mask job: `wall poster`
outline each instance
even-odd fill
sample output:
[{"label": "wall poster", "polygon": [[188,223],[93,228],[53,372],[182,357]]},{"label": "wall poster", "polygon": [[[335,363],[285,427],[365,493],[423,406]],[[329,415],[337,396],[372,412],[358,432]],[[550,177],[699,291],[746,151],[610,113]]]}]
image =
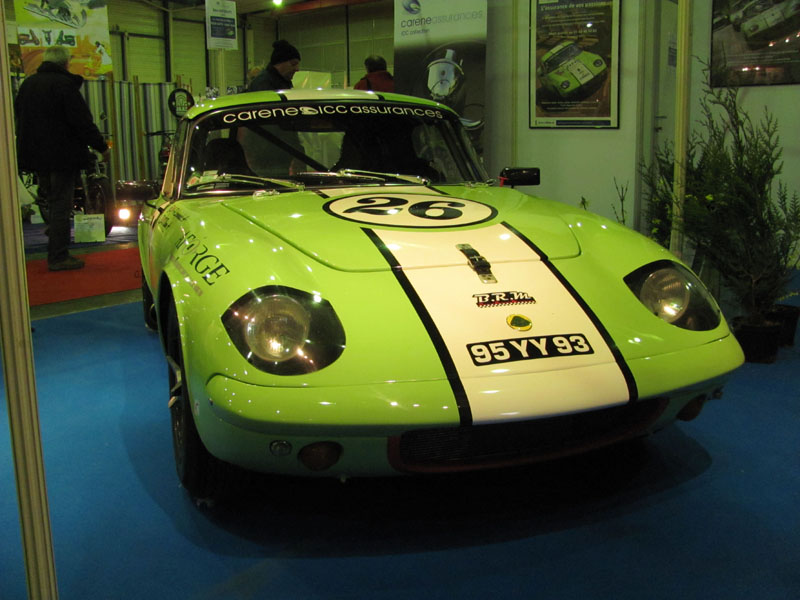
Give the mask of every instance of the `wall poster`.
[{"label": "wall poster", "polygon": [[711,86],[717,87],[800,83],[800,0],[713,0],[711,64]]},{"label": "wall poster", "polygon": [[20,49],[21,69],[26,76],[35,73],[42,61],[42,56],[46,48],[52,46],[67,46],[71,52],[69,70],[88,79],[97,79],[112,71],[111,49],[106,0],[14,0],[17,29],[17,39]]},{"label": "wall poster", "polygon": [[530,71],[530,128],[618,128],[619,86],[619,28],[620,0],[592,0],[581,2],[566,0],[531,0]]}]

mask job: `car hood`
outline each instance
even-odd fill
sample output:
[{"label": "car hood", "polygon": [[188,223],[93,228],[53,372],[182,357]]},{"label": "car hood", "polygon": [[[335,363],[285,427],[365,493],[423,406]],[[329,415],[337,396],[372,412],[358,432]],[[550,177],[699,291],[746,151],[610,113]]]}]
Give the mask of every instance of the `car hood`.
[{"label": "car hood", "polygon": [[[413,230],[415,255],[423,258],[424,266],[464,265],[465,251],[441,252],[441,234],[447,234],[456,248],[461,237],[468,238],[467,231],[502,223],[520,232],[537,247],[537,252],[525,256],[524,260],[539,260],[531,257],[545,256],[552,259],[576,256],[581,252],[578,242],[559,213],[558,205],[505,188],[446,186],[435,189],[418,186],[377,186],[268,194],[261,192],[245,198],[239,197],[222,201],[226,207],[252,224],[269,232],[314,259],[336,269],[350,271],[376,271],[392,268],[370,240],[375,231]],[[519,257],[499,255],[494,260],[517,261]],[[405,268],[416,266],[406,263]]]},{"label": "car hood", "polygon": [[603,71],[606,68],[604,64],[598,67],[592,63],[597,58],[597,55],[591,55],[573,59],[561,65],[554,73],[561,78],[570,78],[576,81],[580,84],[584,84]]}]

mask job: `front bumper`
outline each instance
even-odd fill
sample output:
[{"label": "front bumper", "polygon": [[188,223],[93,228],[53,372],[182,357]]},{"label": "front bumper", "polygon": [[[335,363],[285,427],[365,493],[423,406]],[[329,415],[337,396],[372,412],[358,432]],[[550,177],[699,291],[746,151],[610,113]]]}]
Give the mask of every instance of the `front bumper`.
[{"label": "front bumper", "polygon": [[[448,381],[388,383],[371,386],[272,388],[251,385],[216,374],[205,387],[206,398],[195,404],[198,430],[210,452],[221,459],[255,471],[303,475],[349,476],[379,476],[410,472],[446,472],[517,465],[574,454],[655,432],[678,418],[692,418],[706,400],[719,396],[729,373],[742,363],[741,350],[732,336],[679,353],[628,361],[640,391],[639,399],[615,406],[494,424],[461,426]],[[297,459],[301,448],[320,441],[337,442],[343,449],[340,460],[326,472],[312,473]],[[278,457],[269,450],[275,441],[292,450]],[[663,389],[670,382],[673,389]]]}]

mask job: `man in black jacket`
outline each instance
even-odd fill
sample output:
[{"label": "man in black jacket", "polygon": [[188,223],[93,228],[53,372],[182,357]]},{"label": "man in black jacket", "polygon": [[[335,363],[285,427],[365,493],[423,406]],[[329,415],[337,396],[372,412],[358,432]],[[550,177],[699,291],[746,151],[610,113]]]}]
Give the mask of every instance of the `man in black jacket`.
[{"label": "man in black jacket", "polygon": [[18,164],[21,169],[36,171],[39,183],[39,193],[47,197],[49,209],[48,238],[48,264],[50,270],[80,269],[85,265],[83,261],[69,255],[70,220],[75,184],[80,169],[86,167],[89,145],[107,158],[108,148],[103,136],[94,122],[89,108],[79,90],[84,78],[67,71],[70,55],[68,48],[55,46],[45,49],[42,63],[37,72],[23,81],[15,101]]},{"label": "man in black jacket", "polygon": [[[249,167],[259,176],[283,178],[303,169],[303,165],[296,159],[296,153],[302,153],[302,147],[298,134],[292,131],[284,131],[280,128],[264,126],[262,130],[266,132],[267,139],[254,130],[245,129],[240,132],[239,140],[246,154]],[[284,90],[293,88],[292,78],[299,69],[300,59],[300,52],[286,40],[278,40],[273,43],[273,50],[268,66],[249,84],[248,91]]]},{"label": "man in black jacket", "polygon": [[298,71],[301,57],[299,51],[286,40],[277,40],[273,45],[273,51],[271,55],[270,62],[264,70],[254,78],[247,91],[255,91],[289,89],[293,88],[292,81],[294,74]]}]

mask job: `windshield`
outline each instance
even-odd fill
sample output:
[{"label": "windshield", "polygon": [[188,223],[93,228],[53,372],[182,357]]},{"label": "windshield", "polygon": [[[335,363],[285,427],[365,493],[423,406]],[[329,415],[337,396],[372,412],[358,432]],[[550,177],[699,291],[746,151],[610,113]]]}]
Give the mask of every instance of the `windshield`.
[{"label": "windshield", "polygon": [[773,0],[760,0],[747,6],[744,11],[744,19],[751,18],[771,8],[773,4]]},{"label": "windshield", "polygon": [[544,62],[543,67],[544,72],[550,72],[556,69],[561,64],[581,54],[582,50],[581,47],[573,43],[563,48]]},{"label": "windshield", "polygon": [[487,177],[458,119],[447,111],[420,105],[376,101],[372,102],[323,102],[269,103],[225,109],[200,118],[190,129],[181,181],[182,193],[190,195],[214,193],[241,192],[252,189],[290,190],[305,187],[327,187],[407,183],[426,184],[462,183],[468,181],[485,181]]}]

